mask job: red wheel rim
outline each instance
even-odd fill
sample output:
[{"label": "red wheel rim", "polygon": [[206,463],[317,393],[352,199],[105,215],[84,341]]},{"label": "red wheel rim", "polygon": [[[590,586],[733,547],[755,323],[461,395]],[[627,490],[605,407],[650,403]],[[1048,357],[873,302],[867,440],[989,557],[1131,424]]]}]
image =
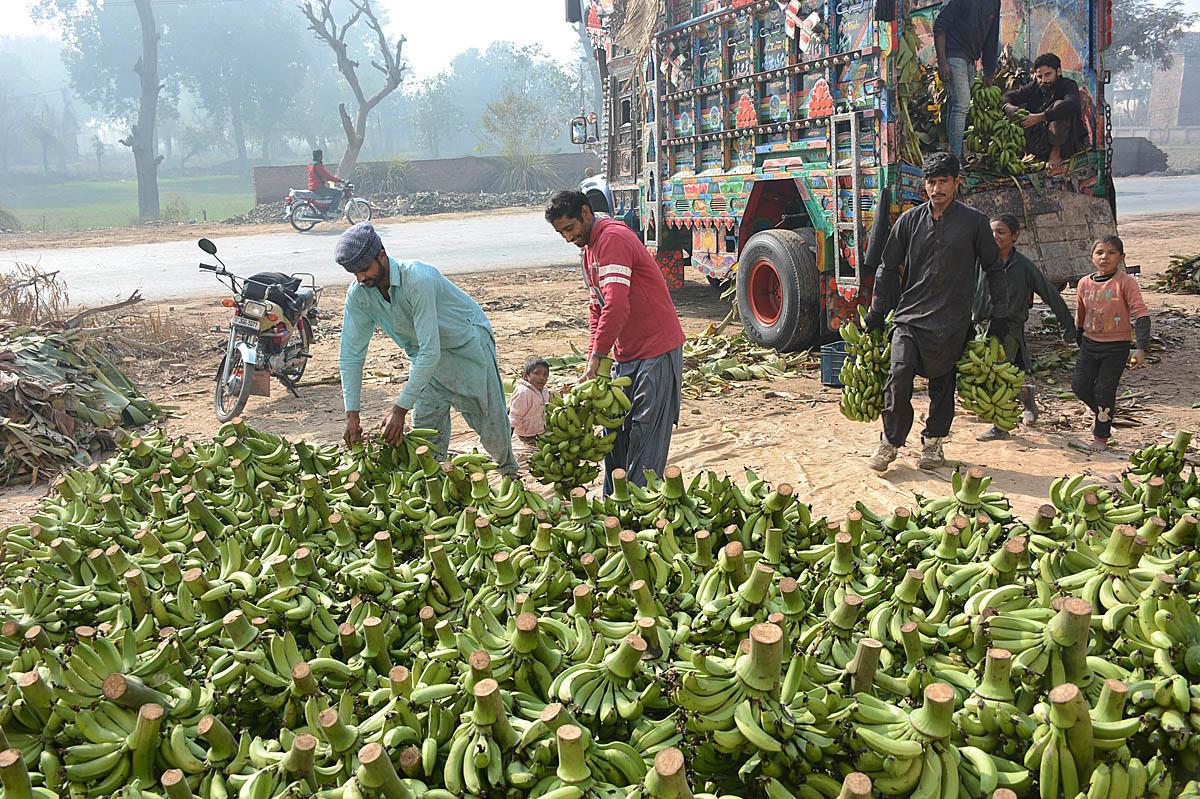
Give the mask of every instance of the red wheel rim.
[{"label": "red wheel rim", "polygon": [[752,310],[757,321],[766,326],[772,325],[779,319],[782,309],[782,295],[781,284],[778,273],[773,265],[765,259],[760,259],[752,265],[749,280],[749,297]]}]

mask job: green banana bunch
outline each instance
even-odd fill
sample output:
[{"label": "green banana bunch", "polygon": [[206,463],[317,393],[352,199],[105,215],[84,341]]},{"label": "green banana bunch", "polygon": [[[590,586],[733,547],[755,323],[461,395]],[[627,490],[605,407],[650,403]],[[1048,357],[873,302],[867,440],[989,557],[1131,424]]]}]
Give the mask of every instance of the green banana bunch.
[{"label": "green banana bunch", "polygon": [[[538,439],[538,450],[531,458],[531,473],[546,485],[554,484],[561,497],[573,488],[590,483],[600,473],[595,464],[611,450],[616,437],[616,429],[622,426],[631,407],[630,401],[621,389],[631,384],[630,377],[611,379],[612,360],[602,357],[596,377],[573,387],[566,397],[552,396],[546,408],[545,420],[546,430]],[[596,427],[615,431],[597,436]]]},{"label": "green banana bunch", "polygon": [[969,342],[957,364],[957,389],[960,403],[963,407],[1002,430],[1009,431],[1015,428],[1020,420],[1019,392],[1025,381],[1025,375],[1017,366],[1006,360],[1003,349],[998,339],[982,334]]},{"label": "green banana bunch", "polygon": [[849,347],[839,375],[843,388],[839,409],[844,416],[853,421],[871,422],[879,419],[883,406],[883,392],[890,366],[892,319],[895,311],[889,312],[884,328],[873,331],[860,330],[860,323],[865,329],[865,316],[861,308],[859,325],[852,320],[839,327],[839,334]]},{"label": "green banana bunch", "polygon": [[855,764],[857,769],[870,776],[876,789],[884,796],[906,796],[937,797],[959,794],[961,755],[950,739],[953,727],[954,689],[945,683],[934,683],[924,688],[922,705],[911,713],[863,693],[858,694],[852,715],[852,736],[860,753]]},{"label": "green banana bunch", "polygon": [[1003,90],[997,85],[986,85],[980,72],[971,86],[971,100],[964,137],[964,143],[967,149],[987,158],[996,171],[1006,175],[1019,175],[1029,171],[1025,160],[1025,133],[1018,121],[1029,113],[1023,109],[1018,109],[1015,120],[1009,120],[1002,109]]},{"label": "green banana bunch", "polygon": [[1179,480],[1186,463],[1185,457],[1193,435],[1186,431],[1178,431],[1170,444],[1152,445],[1133,452],[1130,457],[1132,473],[1144,476],[1158,476],[1173,482]]}]

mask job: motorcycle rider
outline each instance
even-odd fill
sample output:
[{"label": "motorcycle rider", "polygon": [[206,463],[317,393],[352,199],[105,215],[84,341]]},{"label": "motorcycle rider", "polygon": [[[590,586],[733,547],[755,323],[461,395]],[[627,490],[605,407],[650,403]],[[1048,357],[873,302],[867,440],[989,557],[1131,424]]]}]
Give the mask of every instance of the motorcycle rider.
[{"label": "motorcycle rider", "polygon": [[323,164],[323,150],[317,149],[312,151],[312,159],[313,163],[308,166],[308,189],[319,199],[333,197],[333,202],[329,209],[337,211],[343,194],[341,190],[327,184],[344,182],[325,168]]}]

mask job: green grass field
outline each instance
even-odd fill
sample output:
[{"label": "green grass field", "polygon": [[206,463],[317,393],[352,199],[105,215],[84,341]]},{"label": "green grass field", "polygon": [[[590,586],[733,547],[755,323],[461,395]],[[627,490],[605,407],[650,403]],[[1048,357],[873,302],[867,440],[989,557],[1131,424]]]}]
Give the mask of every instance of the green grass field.
[{"label": "green grass field", "polygon": [[[116,181],[75,181],[42,185],[34,184],[9,186],[0,197],[0,205],[5,205],[20,218],[26,228],[32,230],[88,229],[136,224],[138,211],[136,179]],[[251,182],[248,177],[230,176],[159,178],[158,183],[162,218],[171,221],[202,220],[206,213],[208,220],[220,220],[250,210],[254,205]]]}]

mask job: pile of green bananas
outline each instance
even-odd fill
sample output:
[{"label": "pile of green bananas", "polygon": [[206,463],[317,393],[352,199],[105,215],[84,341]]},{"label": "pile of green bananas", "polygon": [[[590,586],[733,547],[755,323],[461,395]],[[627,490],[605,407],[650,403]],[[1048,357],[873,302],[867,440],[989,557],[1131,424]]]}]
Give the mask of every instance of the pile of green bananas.
[{"label": "pile of green bananas", "polygon": [[[982,73],[978,73],[971,89],[971,101],[964,138],[966,149],[986,157],[995,169],[1005,175],[1021,175],[1030,170],[1025,158],[1025,132],[1019,121],[1009,120],[1002,108],[1003,91],[999,85],[985,85]],[[1027,115],[1026,111],[1019,109],[1016,114],[1017,120]]]},{"label": "pile of green bananas", "polygon": [[889,312],[884,328],[867,332],[860,310],[860,319],[863,329],[852,320],[842,325],[839,330],[842,339],[849,345],[846,358],[838,375],[843,387],[839,409],[843,416],[853,421],[872,422],[879,418],[884,404],[883,391],[890,370],[892,318],[895,312]]},{"label": "pile of green bananas", "polygon": [[1079,475],[1055,481],[1047,503],[1022,520],[981,468],[954,477],[952,494],[879,514],[859,502],[842,520],[817,519],[789,484],[772,486],[749,471],[741,484],[709,471],[687,479],[675,466],[638,488],[617,470],[611,496],[589,499],[582,487],[550,501],[492,473],[496,465],[475,453],[437,462],[422,431],[411,431],[399,447],[367,442],[347,452],[284,440],[234,421],[212,441],[186,441],[153,431],[124,442],[110,461],[66,473],[27,521],[0,530],[0,799],[286,799],[546,799],[868,799],[873,796],[931,799],[1193,799],[1200,766],[1199,477],[1178,458],[1142,458],[1142,472],[1105,486]]},{"label": "pile of green bananas", "polygon": [[1021,413],[1018,397],[1025,380],[1024,372],[1005,358],[1003,347],[998,339],[984,334],[974,338],[969,342],[957,364],[957,391],[962,407],[1002,430],[1009,431],[1015,428],[1019,422]]},{"label": "pile of green bananas", "polygon": [[[531,474],[545,484],[553,484],[560,495],[565,496],[574,488],[591,483],[599,473],[598,463],[611,451],[616,438],[616,429],[623,425],[632,404],[622,389],[632,383],[629,377],[611,379],[612,360],[604,357],[595,377],[573,387],[565,397],[554,395],[546,405],[545,432],[538,439],[538,450],[530,459]],[[612,432],[598,433],[597,428]]]},{"label": "pile of green bananas", "polygon": [[1170,443],[1149,446],[1131,453],[1131,472],[1140,475],[1158,474],[1163,472],[1176,473],[1184,467],[1186,452],[1193,436],[1186,431],[1178,431]]}]

